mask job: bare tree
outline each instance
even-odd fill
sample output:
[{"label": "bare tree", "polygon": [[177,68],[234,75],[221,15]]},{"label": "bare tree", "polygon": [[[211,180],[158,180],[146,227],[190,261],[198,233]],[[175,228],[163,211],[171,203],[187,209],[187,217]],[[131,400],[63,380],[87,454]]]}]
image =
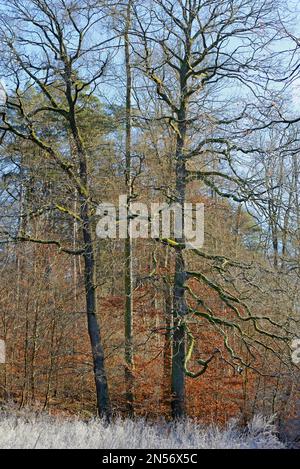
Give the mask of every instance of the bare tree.
[{"label": "bare tree", "polygon": [[[111,413],[109,394],[97,311],[95,269],[95,258],[93,228],[93,219],[96,203],[90,190],[89,157],[81,132],[80,123],[80,113],[82,109],[82,96],[91,97],[105,75],[110,55],[113,50],[113,37],[108,36],[104,37],[99,34],[100,26],[104,15],[99,2],[88,1],[80,3],[71,1],[57,0],[50,1],[36,0],[16,2],[1,2],[1,8],[6,14],[2,16],[1,33],[3,56],[2,64],[10,81],[9,98],[7,104],[7,113],[0,128],[8,138],[11,133],[21,140],[32,142],[43,154],[46,161],[50,161],[63,174],[72,190],[74,196],[74,189],[78,195],[80,211],[74,214],[73,206],[63,201],[55,207],[60,213],[78,222],[81,232],[81,239],[76,249],[65,245],[64,239],[36,239],[25,231],[20,237],[10,233],[15,239],[49,245],[56,245],[60,251],[75,255],[82,255],[84,260],[84,268],[87,320],[93,358],[98,410],[100,416],[109,420]],[[63,124],[69,133],[70,145],[64,144],[59,146],[52,143],[50,138],[41,133],[40,121],[41,116],[56,119],[57,125]]]},{"label": "bare tree", "polygon": [[[266,47],[286,34],[278,27],[281,5],[276,1],[233,1],[155,0],[135,6],[135,50],[137,67],[144,75],[149,96],[154,100],[160,100],[162,108],[160,119],[169,124],[174,136],[175,186],[172,193],[172,199],[181,206],[183,214],[189,183],[196,180],[220,198],[239,203],[263,201],[265,192],[263,180],[252,164],[253,156],[264,152],[250,129],[254,127],[253,114],[257,106],[268,105],[278,90],[268,85],[277,78],[272,66],[279,57],[279,51],[268,52]],[[190,314],[207,319],[224,336],[224,343],[234,362],[240,357],[229,345],[228,327],[238,330],[246,348],[250,346],[240,326],[216,315],[187,284],[192,278],[207,286],[240,321],[252,322],[254,329],[261,334],[287,341],[278,331],[271,333],[257,325],[261,318],[253,316],[245,303],[215,280],[198,271],[190,271],[187,267],[186,240],[184,236],[174,240],[164,241],[175,249],[174,306],[172,385],[173,400],[172,409],[174,418],[181,417],[185,414],[185,375],[196,377],[204,372],[215,355],[203,360],[198,360],[201,367],[196,373],[187,370],[195,342],[188,325]],[[212,270],[216,269],[226,282],[231,283],[226,273],[227,269],[236,269],[229,275],[232,279],[239,276],[237,270],[246,271],[246,266],[222,256],[218,256],[194,250],[199,257],[212,262]],[[192,296],[199,308],[191,307],[187,294]],[[271,319],[264,320],[277,327]]]},{"label": "bare tree", "polygon": [[[126,398],[129,414],[131,417],[134,413],[133,400],[133,388],[134,384],[133,371],[134,364],[133,351],[133,242],[131,234],[131,219],[127,218],[127,236],[125,242],[125,294],[126,298],[125,313],[125,359],[126,365],[125,372]],[[133,190],[132,146],[132,80],[131,51],[130,40],[129,36],[131,27],[132,1],[128,0],[125,21],[125,31],[124,35],[125,51],[126,75],[126,182],[128,209],[129,210],[134,195]]]}]

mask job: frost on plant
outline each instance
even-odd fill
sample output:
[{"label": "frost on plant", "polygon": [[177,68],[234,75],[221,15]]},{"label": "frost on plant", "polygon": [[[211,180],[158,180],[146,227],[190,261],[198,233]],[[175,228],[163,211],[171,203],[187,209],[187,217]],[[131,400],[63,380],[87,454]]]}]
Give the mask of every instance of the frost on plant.
[{"label": "frost on plant", "polygon": [[165,423],[150,424],[141,419],[137,421],[116,419],[109,427],[99,421],[93,420],[86,422],[68,419],[58,419],[44,415],[13,415],[2,413],[0,420],[0,448],[5,449],[55,449],[127,449],[129,440],[131,449],[247,449],[258,448],[263,449],[284,448],[277,438],[274,427],[271,422],[259,416],[254,418],[246,430],[240,429],[236,423],[232,422],[223,429],[213,426],[205,427],[188,420],[172,425]]}]

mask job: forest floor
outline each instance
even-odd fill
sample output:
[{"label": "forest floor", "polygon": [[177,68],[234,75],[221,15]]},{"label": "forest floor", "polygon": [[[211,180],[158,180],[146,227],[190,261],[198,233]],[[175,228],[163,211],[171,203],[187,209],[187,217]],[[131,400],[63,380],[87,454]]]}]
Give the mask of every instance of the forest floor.
[{"label": "forest floor", "polygon": [[168,424],[164,422],[152,424],[143,420],[134,421],[117,419],[109,426],[105,426],[101,421],[93,420],[86,422],[76,419],[64,418],[31,413],[14,414],[6,412],[0,412],[0,449],[7,449],[94,449],[246,449],[278,449],[286,447],[278,440],[272,421],[258,416],[243,430],[238,427],[236,423],[232,422],[223,429],[213,426],[205,427],[188,420],[175,424]]}]

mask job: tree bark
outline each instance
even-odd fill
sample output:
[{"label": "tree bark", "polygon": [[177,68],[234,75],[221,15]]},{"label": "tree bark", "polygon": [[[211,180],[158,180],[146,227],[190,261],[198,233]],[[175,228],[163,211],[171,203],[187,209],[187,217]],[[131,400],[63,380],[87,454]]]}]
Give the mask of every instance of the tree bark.
[{"label": "tree bark", "polygon": [[79,198],[80,202],[80,214],[82,222],[83,249],[85,290],[88,331],[92,350],[94,374],[97,400],[97,408],[99,417],[109,422],[111,418],[111,408],[103,348],[99,324],[97,316],[96,279],[95,256],[92,233],[92,220],[89,197],[87,189],[88,187],[88,171],[86,154],[83,145],[78,129],[75,116],[75,112],[72,108],[72,104],[70,101],[70,125],[76,147],[79,160],[79,172],[81,184],[86,190],[86,194],[81,193]]},{"label": "tree bark", "polygon": [[[133,374],[134,364],[133,337],[133,244],[131,234],[131,221],[129,217],[127,220],[127,236],[125,242],[125,273],[124,277],[125,289],[125,352],[125,378],[126,400],[126,406],[128,414],[132,417],[134,414],[134,378]],[[132,181],[132,157],[131,153],[132,137],[132,104],[131,100],[132,86],[132,76],[130,58],[130,44],[129,33],[131,22],[131,15],[132,1],[128,0],[126,13],[124,41],[125,47],[126,83],[126,185],[128,209],[130,206],[133,194]]]},{"label": "tree bark", "polygon": [[[174,305],[173,314],[173,325],[172,360],[172,415],[173,419],[178,419],[185,416],[185,371],[184,367],[185,355],[185,328],[183,321],[187,313],[187,307],[185,295],[186,270],[183,249],[176,249],[175,258],[175,270],[173,296]],[[184,153],[187,127],[186,122],[186,112],[187,98],[185,97],[186,81],[185,82],[186,70],[183,66],[181,81],[181,108],[178,114],[178,122],[179,120],[176,154],[176,189],[177,203],[181,206],[182,220],[182,236],[175,241],[183,245],[185,242],[184,229],[184,207],[186,195],[186,165]]]}]

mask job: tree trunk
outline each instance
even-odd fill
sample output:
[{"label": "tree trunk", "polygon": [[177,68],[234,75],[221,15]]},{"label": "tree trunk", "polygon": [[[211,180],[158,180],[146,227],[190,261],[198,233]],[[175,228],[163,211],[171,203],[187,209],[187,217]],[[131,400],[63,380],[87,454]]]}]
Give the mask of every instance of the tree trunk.
[{"label": "tree trunk", "polygon": [[83,203],[82,208],[83,228],[84,250],[84,268],[85,290],[87,312],[88,330],[92,351],[97,400],[97,407],[99,416],[107,421],[110,421],[111,415],[111,410],[108,386],[104,361],[104,355],[101,337],[100,333],[100,329],[97,318],[96,286],[95,279],[95,262],[91,231],[90,221],[88,213],[87,203]]},{"label": "tree trunk", "polygon": [[185,271],[183,256],[181,252],[177,252],[176,257],[176,269],[174,289],[174,294],[173,331],[174,329],[172,347],[172,415],[173,419],[178,419],[184,417],[185,413],[185,373],[184,369],[185,349],[185,328],[182,322],[182,320],[186,313],[186,304],[184,295]]},{"label": "tree trunk", "polygon": [[109,422],[111,418],[111,408],[107,378],[105,367],[104,353],[97,315],[96,280],[95,256],[92,233],[93,226],[90,205],[88,189],[88,168],[86,155],[76,122],[75,113],[71,99],[70,100],[70,124],[76,147],[79,161],[79,169],[80,181],[82,186],[80,196],[80,213],[82,226],[84,269],[85,290],[88,330],[93,358],[94,376],[96,388],[97,404],[98,413],[100,417]]},{"label": "tree trunk", "polygon": [[[185,291],[186,271],[183,251],[181,248],[176,250],[175,256],[175,271],[173,297],[174,304],[173,315],[174,320],[173,325],[172,362],[172,418],[177,419],[184,417],[185,413],[185,371],[184,367],[185,353],[185,328],[183,321],[187,313],[187,307],[185,295]],[[175,238],[178,243],[185,244],[184,227],[184,206],[186,194],[186,166],[184,153],[186,133],[186,102],[183,97],[182,102],[182,108],[178,114],[179,128],[179,133],[177,138],[176,159],[176,189],[177,203],[180,205],[182,213],[182,234],[180,238]],[[184,77],[185,73],[182,71],[183,77],[181,81],[181,87],[182,97],[184,96],[185,84]]]},{"label": "tree trunk", "polygon": [[164,337],[163,358],[163,372],[162,395],[163,403],[168,406],[170,402],[171,388],[172,362],[172,342],[171,338],[172,322],[172,290],[169,284],[168,280],[165,280],[164,285],[165,309],[165,333]]},{"label": "tree trunk", "polygon": [[[131,234],[131,221],[129,217],[127,220],[127,236],[125,242],[125,276],[124,280],[125,286],[125,339],[125,377],[126,399],[126,405],[128,414],[132,417],[134,414],[134,382],[133,371],[134,367],[133,346],[133,255],[133,246]],[[128,209],[132,199],[132,161],[131,154],[132,132],[132,107],[131,103],[132,83],[132,77],[130,59],[130,50],[129,33],[131,22],[131,13],[132,1],[128,0],[126,15],[124,40],[125,46],[126,82],[126,185]]]}]

